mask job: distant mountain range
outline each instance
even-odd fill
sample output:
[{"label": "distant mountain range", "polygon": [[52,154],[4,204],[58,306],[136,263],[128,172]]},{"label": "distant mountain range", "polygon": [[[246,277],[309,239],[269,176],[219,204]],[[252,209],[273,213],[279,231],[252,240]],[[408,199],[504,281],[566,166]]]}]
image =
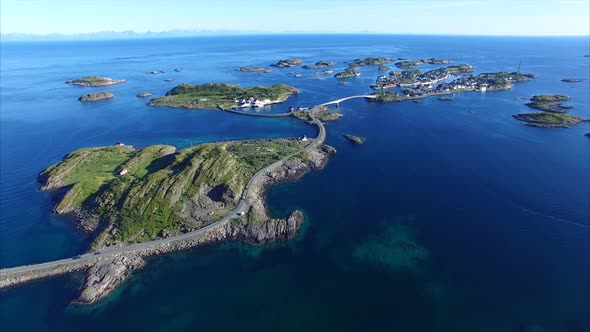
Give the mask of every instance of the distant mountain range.
[{"label": "distant mountain range", "polygon": [[171,31],[155,32],[115,31],[108,31],[88,33],[70,34],[56,34],[58,33],[49,34],[4,33],[0,34],[0,41],[47,41],[70,40],[91,40],[114,39],[128,39],[151,38],[181,37],[218,35],[259,34],[262,32],[256,31],[243,31],[219,30],[169,30]]}]

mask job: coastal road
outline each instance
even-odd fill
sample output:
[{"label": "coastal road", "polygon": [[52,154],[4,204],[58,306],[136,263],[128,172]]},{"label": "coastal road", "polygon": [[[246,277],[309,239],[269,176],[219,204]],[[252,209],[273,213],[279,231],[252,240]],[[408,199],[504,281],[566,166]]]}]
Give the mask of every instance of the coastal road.
[{"label": "coastal road", "polygon": [[[292,153],[255,173],[250,179],[245,188],[241,199],[237,207],[226,215],[223,219],[194,231],[175,236],[152,241],[128,245],[121,247],[114,247],[106,248],[98,252],[84,254],[75,257],[37,264],[0,269],[0,288],[12,286],[18,282],[11,283],[7,281],[8,278],[25,274],[50,270],[53,268],[61,268],[69,265],[78,266],[82,269],[88,264],[99,258],[155,247],[166,244],[172,244],[176,242],[186,240],[203,234],[215,228],[223,226],[233,219],[242,217],[239,215],[242,211],[245,214],[250,205],[247,203],[249,192],[254,182],[261,177],[281,166],[288,160],[297,155],[315,148],[324,142],[326,135],[326,131],[322,122],[315,117],[314,108],[308,110],[308,115],[311,121],[318,129],[318,135],[308,146],[301,150]],[[338,102],[354,98],[367,97],[365,96],[352,96],[328,103],[327,104]]]}]

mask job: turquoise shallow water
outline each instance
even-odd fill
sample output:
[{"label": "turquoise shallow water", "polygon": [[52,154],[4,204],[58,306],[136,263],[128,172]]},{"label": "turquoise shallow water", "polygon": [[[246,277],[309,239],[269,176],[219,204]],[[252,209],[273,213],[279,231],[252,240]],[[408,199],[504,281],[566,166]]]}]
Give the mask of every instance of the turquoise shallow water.
[{"label": "turquoise shallow water", "polygon": [[[369,86],[380,73],[374,68],[361,68],[362,76],[343,86],[331,77],[321,82],[302,69],[275,69],[268,75],[235,72],[239,66],[267,65],[284,57],[300,57],[307,63],[323,59],[337,61],[336,71],[356,57],[379,56],[418,58],[437,57],[474,64],[477,72],[515,70],[522,61],[522,70],[540,76],[509,91],[455,95],[450,103],[427,98],[420,103],[372,104],[358,99],[341,104],[342,120],[328,125],[328,142],[339,150],[323,171],[309,174],[297,182],[271,187],[266,199],[274,215],[283,216],[295,207],[306,211],[306,227],[295,240],[259,249],[237,243],[214,245],[154,258],[106,301],[87,308],[68,305],[80,286],[80,276],[60,277],[0,292],[0,324],[14,331],[145,330],[180,331],[189,330],[356,331],[589,331],[590,319],[590,192],[588,123],[564,130],[523,127],[511,115],[529,110],[522,100],[535,94],[558,93],[572,95],[573,114],[590,115],[588,38],[533,38],[394,36],[299,36],[291,35],[119,41],[48,43],[3,43],[0,75],[0,207],[0,266],[6,267],[72,256],[84,250],[87,239],[73,228],[67,218],[50,215],[51,196],[37,191],[36,174],[75,148],[124,142],[139,146],[165,142],[182,147],[213,140],[314,135],[313,129],[294,120],[241,117],[217,112],[149,108],[134,95],[144,90],[160,95],[179,82],[227,81],[245,86],[285,82],[300,88],[301,94],[270,111],[279,112],[290,105],[309,106],[340,97],[369,92]],[[128,79],[127,83],[107,88],[116,98],[103,103],[88,105],[75,100],[90,89],[67,86],[63,81],[88,74]],[[346,133],[368,137],[364,146],[353,146],[341,136]],[[569,84],[559,81],[566,77],[587,78],[583,83]],[[150,70],[166,69],[168,74],[146,75]]]}]

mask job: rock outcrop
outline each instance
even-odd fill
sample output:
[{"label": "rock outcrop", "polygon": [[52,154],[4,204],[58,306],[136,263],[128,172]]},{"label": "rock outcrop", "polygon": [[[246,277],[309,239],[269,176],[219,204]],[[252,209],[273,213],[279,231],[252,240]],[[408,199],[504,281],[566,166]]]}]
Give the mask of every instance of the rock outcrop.
[{"label": "rock outcrop", "polygon": [[94,102],[107,99],[113,98],[114,94],[109,92],[100,92],[98,93],[93,93],[85,95],[79,97],[79,101],[84,102]]},{"label": "rock outcrop", "polygon": [[86,272],[86,280],[79,298],[73,302],[77,303],[90,304],[102,299],[118,286],[135,270],[144,266],[145,262],[139,255],[129,254],[123,254],[100,260]]}]

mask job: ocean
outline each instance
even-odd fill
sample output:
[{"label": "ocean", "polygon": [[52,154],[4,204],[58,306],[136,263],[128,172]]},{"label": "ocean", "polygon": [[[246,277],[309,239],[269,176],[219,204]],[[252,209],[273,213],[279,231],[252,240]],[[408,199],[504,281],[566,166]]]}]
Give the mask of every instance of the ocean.
[{"label": "ocean", "polygon": [[[290,106],[308,107],[345,96],[368,93],[379,72],[376,67],[361,67],[361,76],[344,85],[329,75],[322,81],[303,68],[275,68],[268,74],[238,72],[240,66],[266,66],[281,59],[297,57],[308,63],[324,60],[336,61],[335,74],[355,58],[380,57],[419,59],[435,57],[474,65],[476,73],[519,70],[539,76],[508,91],[454,94],[452,102],[430,98],[417,102],[378,104],[356,99],[340,104],[341,120],[327,124],[327,142],[338,150],[324,170],[308,174],[299,180],[270,187],[265,197],[272,215],[282,218],[295,208],[305,211],[305,226],[294,240],[259,247],[236,243],[221,243],[148,259],[148,263],[104,301],[84,308],[70,304],[81,286],[82,274],[59,277],[0,291],[0,326],[6,331],[297,331],[539,331],[590,332],[590,155],[589,122],[566,129],[533,128],[521,124],[511,115],[532,111],[523,103],[535,94],[564,94],[572,96],[570,113],[590,118],[590,46],[588,37],[485,37],[376,35],[261,35],[103,41],[1,43],[0,87],[0,267],[8,267],[74,256],[84,251],[90,239],[75,228],[68,217],[53,215],[51,194],[38,191],[37,174],[75,149],[123,142],[139,147],[155,144],[171,144],[180,148],[216,140],[315,135],[314,128],[294,119],[244,117],[212,110],[188,110],[148,107],[136,94],[146,91],[158,96],[181,83],[228,82],[248,86],[288,83],[302,92],[265,112],[283,112]],[[103,88],[87,88],[65,85],[66,80],[91,75],[128,79],[126,83]],[[80,103],[76,98],[91,91],[111,91],[116,97],[99,103]],[[364,145],[354,146],[341,135],[348,133],[368,138]],[[586,79],[581,83],[564,83],[561,79],[571,77]],[[148,75],[152,70],[166,70],[166,74]]]}]

